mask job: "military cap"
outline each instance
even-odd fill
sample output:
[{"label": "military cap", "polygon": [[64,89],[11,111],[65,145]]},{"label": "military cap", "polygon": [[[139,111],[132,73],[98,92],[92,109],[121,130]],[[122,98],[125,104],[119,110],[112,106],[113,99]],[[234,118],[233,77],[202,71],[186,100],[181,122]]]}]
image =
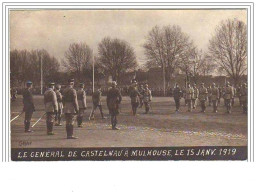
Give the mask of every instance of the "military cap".
[{"label": "military cap", "polygon": [[27,81],[26,84],[32,84],[32,82],[31,81]]},{"label": "military cap", "polygon": [[55,83],[53,82],[49,82],[48,85],[55,85]]},{"label": "military cap", "polygon": [[80,87],[84,87],[84,83],[80,83],[79,85]]},{"label": "military cap", "polygon": [[69,83],[74,82],[74,79],[69,79],[68,81]]}]

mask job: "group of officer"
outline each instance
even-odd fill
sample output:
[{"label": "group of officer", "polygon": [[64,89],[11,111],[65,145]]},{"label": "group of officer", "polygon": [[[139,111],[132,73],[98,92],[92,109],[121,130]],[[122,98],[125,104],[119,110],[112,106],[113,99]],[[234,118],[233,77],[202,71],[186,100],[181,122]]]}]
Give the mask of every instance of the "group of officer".
[{"label": "group of officer", "polygon": [[[84,89],[84,84],[80,83],[78,91],[74,89],[74,79],[70,79],[67,86],[62,93],[60,92],[61,88],[61,85],[56,85],[52,82],[48,83],[48,87],[44,94],[44,100],[46,120],[47,135],[55,135],[54,131],[53,133],[54,121],[56,126],[62,126],[61,121],[61,116],[63,112],[65,115],[67,139],[78,139],[73,135],[74,129],[74,123],[76,118],[78,127],[82,127],[83,116],[85,111],[87,107],[86,102],[86,93]],[[112,86],[109,90],[107,96],[107,104],[111,118],[112,129],[118,130],[117,126],[117,116],[119,113],[119,105],[122,100],[121,94],[118,88],[116,82],[112,82]],[[28,81],[26,84],[26,88],[23,94],[23,112],[25,112],[25,118],[24,122],[25,128],[25,132],[28,133],[33,132],[30,128],[30,123],[32,116],[35,111],[35,107],[33,99],[32,88],[32,82]],[[95,111],[98,107],[101,113],[102,119],[105,119],[102,109],[101,96],[101,88],[100,88],[94,92],[92,96],[93,106],[92,111],[90,114],[89,120],[93,120]]]},{"label": "group of officer", "polygon": [[214,82],[210,87],[206,88],[203,82],[199,88],[198,89],[195,83],[192,87],[188,82],[184,95],[178,84],[177,83],[173,91],[173,94],[176,106],[176,112],[179,112],[180,106],[180,100],[183,96],[185,100],[185,105],[189,106],[188,107],[188,112],[191,112],[193,108],[194,109],[195,109],[197,105],[197,101],[200,101],[201,111],[204,113],[206,109],[207,99],[209,102],[209,106],[213,105],[213,112],[216,113],[218,112],[218,106],[220,103],[220,98],[223,97],[224,101],[224,105],[226,106],[227,112],[227,113],[231,114],[232,107],[234,104],[234,98],[236,93],[239,98],[240,106],[244,107],[243,108],[243,113],[247,114],[247,84],[245,83],[240,86],[236,92],[235,88],[231,86],[229,82],[227,82],[225,87],[223,87],[221,91],[216,85]]},{"label": "group of officer", "polygon": [[[79,90],[74,89],[74,79],[69,79],[67,87],[66,87],[61,94],[61,85],[56,85],[52,82],[49,83],[47,89],[44,94],[44,100],[47,131],[47,135],[55,135],[54,131],[53,133],[54,121],[56,126],[62,126],[61,121],[61,117],[63,113],[65,115],[67,139],[78,139],[73,135],[74,123],[76,119],[78,127],[82,127],[84,113],[87,107],[86,100],[86,94],[83,83],[79,83]],[[210,100],[213,106],[213,112],[217,112],[220,99],[220,90],[213,82],[210,90],[205,87],[203,82],[199,88],[195,84],[192,86],[188,83],[184,96],[182,90],[177,83],[173,91],[176,108],[176,112],[179,112],[181,98],[184,97],[188,107],[188,112],[190,112],[197,107],[197,101],[200,101],[201,112],[205,113],[207,99],[212,98]],[[150,103],[152,99],[151,91],[148,86],[148,84],[142,84],[138,86],[137,80],[133,80],[129,89],[129,95],[131,100],[132,114],[135,116],[137,112],[137,108],[145,105],[145,114],[148,114],[150,109]],[[122,100],[121,91],[117,88],[117,84],[114,80],[111,84],[111,88],[108,89],[106,101],[109,112],[111,116],[111,124],[113,130],[118,130],[117,126],[117,116],[120,110],[120,104]],[[33,132],[30,128],[30,122],[35,108],[33,100],[32,87],[32,82],[28,81],[26,84],[26,88],[23,94],[23,112],[25,112],[25,121],[24,119],[25,133]],[[101,86],[92,94],[93,107],[88,120],[93,120],[95,110],[99,107],[102,119],[105,119],[102,108],[102,97]],[[225,87],[221,93],[224,98],[225,105],[227,109],[227,113],[231,113],[232,101],[234,98],[234,90],[228,81]],[[247,86],[245,82],[239,89],[239,99],[244,113],[247,113]]]}]

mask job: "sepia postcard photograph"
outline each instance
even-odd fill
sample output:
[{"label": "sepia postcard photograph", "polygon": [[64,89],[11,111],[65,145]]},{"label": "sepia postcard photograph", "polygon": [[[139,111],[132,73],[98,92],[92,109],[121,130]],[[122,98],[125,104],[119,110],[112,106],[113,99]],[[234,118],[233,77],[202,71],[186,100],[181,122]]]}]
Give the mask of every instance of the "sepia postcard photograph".
[{"label": "sepia postcard photograph", "polygon": [[83,8],[79,9],[69,8],[41,8],[33,9],[27,8],[9,9],[7,26],[9,31],[9,63],[10,149],[12,161],[20,161],[129,160],[248,160],[248,108],[248,96],[249,86],[248,71],[250,64],[248,60],[248,9],[242,7],[206,8],[195,7],[191,8],[174,8],[170,7],[164,8],[110,8]]}]

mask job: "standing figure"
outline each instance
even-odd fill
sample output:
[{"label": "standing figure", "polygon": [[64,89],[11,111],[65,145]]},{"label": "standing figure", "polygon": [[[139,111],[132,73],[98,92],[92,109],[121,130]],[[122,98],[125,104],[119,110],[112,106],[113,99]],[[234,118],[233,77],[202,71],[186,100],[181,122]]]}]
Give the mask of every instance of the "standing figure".
[{"label": "standing figure", "polygon": [[24,119],[25,132],[28,133],[32,132],[34,131],[30,130],[30,124],[33,113],[35,110],[35,108],[33,100],[32,87],[32,83],[31,81],[27,81],[26,86],[26,88],[23,93],[23,110],[25,113],[25,121]]},{"label": "standing figure", "polygon": [[137,88],[137,82],[135,82],[137,81],[133,82],[130,92],[129,96],[130,94],[132,108],[132,112],[135,117],[137,111],[137,107],[138,109],[141,94],[139,92]]},{"label": "standing figure", "polygon": [[205,88],[204,83],[201,83],[201,87],[199,89],[199,98],[201,106],[201,112],[205,113],[206,107],[207,96],[208,92],[206,86]]},{"label": "standing figure", "polygon": [[55,91],[57,98],[58,111],[56,116],[55,117],[55,126],[62,126],[61,121],[61,117],[63,110],[62,95],[60,91],[61,90],[61,86],[60,84],[56,85],[55,90]]},{"label": "standing figure", "polygon": [[228,82],[226,84],[225,93],[224,97],[225,97],[227,112],[229,114],[231,113],[232,105],[232,99],[234,95],[233,87],[229,85],[231,84]]},{"label": "standing figure", "polygon": [[243,87],[243,85],[239,85],[241,86],[238,86],[237,91],[237,95],[239,99],[239,104],[241,108],[242,106],[241,94],[241,90]]},{"label": "standing figure", "polygon": [[152,99],[152,95],[151,92],[148,87],[148,84],[145,84],[145,89],[144,87],[145,91],[144,89],[143,99],[145,107],[145,113],[146,115],[149,111],[150,107],[150,103]]},{"label": "standing figure", "polygon": [[221,100],[222,94],[222,88],[220,86],[218,87],[219,93],[218,105],[219,105]]},{"label": "standing figure", "polygon": [[180,100],[182,96],[182,91],[177,83],[173,91],[173,95],[175,103],[176,108],[176,112],[179,112],[180,106]]},{"label": "standing figure", "polygon": [[241,90],[240,91],[241,100],[243,109],[243,113],[245,113],[246,115],[247,111],[247,96],[248,92],[247,89],[247,85],[245,82],[242,86]]},{"label": "standing figure", "polygon": [[193,87],[193,92],[192,101],[192,105],[193,109],[196,109],[198,96],[199,96],[199,91],[197,87],[196,88],[196,84],[194,84]]},{"label": "standing figure", "polygon": [[232,104],[231,102],[232,106],[233,107],[235,103],[235,97],[237,93],[237,90],[236,89],[232,84],[231,88],[232,86],[233,93],[232,102],[231,100]]},{"label": "standing figure", "polygon": [[139,95],[140,103],[139,109],[140,108],[142,108],[143,104],[143,98],[144,88],[143,84],[141,84],[139,89],[140,97]]},{"label": "standing figure", "polygon": [[63,110],[65,114],[66,125],[67,139],[77,139],[77,137],[73,136],[73,128],[75,117],[78,113],[79,112],[79,108],[77,98],[77,93],[75,89],[73,88],[74,86],[74,79],[69,79],[68,84],[68,85],[63,92],[63,100],[64,108]]},{"label": "standing figure", "polygon": [[208,92],[208,96],[209,106],[211,106],[212,102],[212,90],[210,85],[207,90]]},{"label": "standing figure", "polygon": [[186,98],[188,106],[188,112],[191,112],[192,108],[192,102],[194,91],[194,90],[190,85],[190,83],[187,84],[186,94]]},{"label": "standing figure", "polygon": [[217,113],[218,101],[220,98],[219,90],[216,86],[214,82],[212,85],[211,91],[212,93],[212,100],[213,108],[213,112]]},{"label": "standing figure", "polygon": [[44,95],[44,101],[46,116],[47,136],[48,135],[54,135],[53,131],[53,127],[55,116],[57,115],[58,111],[58,106],[56,92],[55,94],[54,87],[55,83],[51,82],[52,83],[49,83],[48,88],[45,92]]},{"label": "standing figure", "polygon": [[82,127],[83,119],[84,111],[85,111],[87,107],[86,102],[86,93],[84,89],[84,85],[85,84],[81,83],[79,84],[79,88],[77,92],[77,97],[78,101],[79,111],[77,118],[77,123],[78,127]]},{"label": "standing figure", "polygon": [[94,118],[94,113],[97,108],[98,107],[100,111],[102,119],[105,119],[103,112],[102,105],[102,100],[101,102],[102,96],[101,86],[100,88],[99,86],[98,90],[95,91],[92,96],[93,107],[91,113],[89,117],[89,120],[93,120]]},{"label": "standing figure", "polygon": [[225,87],[223,85],[222,90],[222,97],[224,101],[224,107],[226,107],[227,103],[225,97]]},{"label": "standing figure", "polygon": [[117,116],[119,113],[119,104],[121,103],[122,99],[121,93],[120,92],[117,88],[117,84],[114,80],[112,83],[112,87],[109,90],[107,94],[107,100],[106,98],[107,104],[107,106],[109,110],[109,114],[111,115],[111,121],[112,129],[114,130],[118,130],[120,129],[116,127],[117,123]]},{"label": "standing figure", "polygon": [[17,97],[17,90],[14,88],[12,88],[11,91],[11,101],[16,101]]}]

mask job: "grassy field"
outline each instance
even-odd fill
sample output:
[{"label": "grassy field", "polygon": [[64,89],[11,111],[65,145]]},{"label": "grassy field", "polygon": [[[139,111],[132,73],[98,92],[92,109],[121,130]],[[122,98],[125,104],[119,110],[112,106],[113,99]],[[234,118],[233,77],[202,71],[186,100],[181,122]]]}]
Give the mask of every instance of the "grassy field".
[{"label": "grassy field", "polygon": [[[247,115],[243,114],[237,98],[231,114],[227,114],[222,100],[218,113],[212,113],[213,108],[208,106],[205,113],[200,113],[200,109],[198,106],[192,113],[187,112],[187,107],[184,106],[184,100],[181,101],[181,108],[179,113],[175,113],[175,105],[172,97],[157,97],[153,98],[151,111],[148,115],[144,114],[144,108],[139,108],[137,116],[132,116],[131,111],[130,98],[124,96],[121,105],[121,112],[118,118],[118,126],[121,130],[115,131],[110,129],[110,121],[106,105],[105,97],[103,97],[103,110],[108,119],[102,120],[98,109],[96,112],[94,121],[87,121],[91,110],[91,97],[87,97],[88,108],[85,114],[83,128],[79,128],[75,125],[74,134],[80,138],[77,140],[66,140],[65,121],[63,121],[64,126],[60,127],[54,127],[55,136],[46,136],[46,130],[45,117],[32,129],[36,132],[29,134],[25,134],[23,124],[24,114],[16,120],[11,123],[11,147],[15,148],[24,147],[119,147],[125,147],[176,146],[247,146]],[[44,113],[43,96],[34,96],[36,111],[33,116],[32,120],[32,124]],[[11,104],[11,118],[17,115],[22,109],[22,100],[20,95],[17,100]]]}]

